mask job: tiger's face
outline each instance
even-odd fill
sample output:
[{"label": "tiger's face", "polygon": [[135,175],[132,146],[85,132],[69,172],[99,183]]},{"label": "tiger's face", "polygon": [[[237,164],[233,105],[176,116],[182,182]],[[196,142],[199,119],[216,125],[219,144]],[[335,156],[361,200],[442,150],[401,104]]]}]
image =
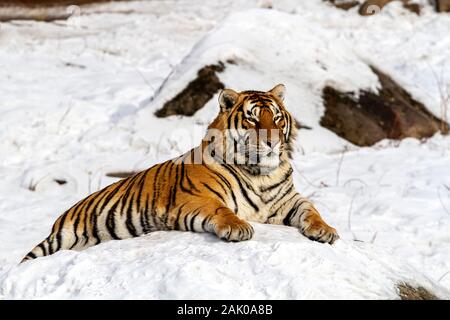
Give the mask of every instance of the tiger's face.
[{"label": "tiger's face", "polygon": [[285,108],[283,104],[285,89],[284,85],[279,84],[267,92],[251,91],[236,92],[230,89],[223,90],[219,96],[220,111],[219,115],[209,128],[220,129],[224,139],[222,153],[224,162],[241,165],[247,171],[253,174],[267,174],[279,167],[282,162],[287,160],[290,154],[292,144],[295,133],[295,124],[293,125],[293,118]]}]

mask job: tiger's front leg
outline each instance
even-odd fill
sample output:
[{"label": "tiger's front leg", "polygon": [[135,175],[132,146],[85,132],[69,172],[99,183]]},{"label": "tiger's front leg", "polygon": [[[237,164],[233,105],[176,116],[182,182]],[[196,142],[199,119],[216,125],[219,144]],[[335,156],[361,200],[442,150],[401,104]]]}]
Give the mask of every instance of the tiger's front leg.
[{"label": "tiger's front leg", "polygon": [[280,217],[273,222],[277,221],[282,224],[299,228],[300,232],[311,240],[333,244],[339,237],[336,229],[328,225],[322,218],[319,213],[308,199],[304,198],[297,194],[292,200],[285,204],[284,209]]},{"label": "tiger's front leg", "polygon": [[253,227],[247,222],[241,219],[229,208],[220,203],[206,200],[203,204],[189,204],[179,207],[177,217],[176,215],[175,229],[187,231],[202,232],[208,232],[216,234],[221,239],[228,241],[244,241],[252,238],[254,231]]}]

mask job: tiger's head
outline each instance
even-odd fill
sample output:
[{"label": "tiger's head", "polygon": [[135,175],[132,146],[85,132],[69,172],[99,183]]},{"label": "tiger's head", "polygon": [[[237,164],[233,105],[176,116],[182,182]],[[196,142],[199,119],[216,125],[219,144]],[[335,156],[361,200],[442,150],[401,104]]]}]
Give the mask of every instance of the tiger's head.
[{"label": "tiger's head", "polygon": [[277,168],[290,157],[296,133],[296,126],[293,118],[285,108],[283,103],[285,94],[285,85],[279,84],[267,92],[257,91],[245,91],[239,92],[229,89],[223,89],[219,96],[220,113],[208,128],[209,140],[208,145],[214,147],[213,155],[220,157],[224,163],[238,165],[251,174],[258,175],[267,175]]}]

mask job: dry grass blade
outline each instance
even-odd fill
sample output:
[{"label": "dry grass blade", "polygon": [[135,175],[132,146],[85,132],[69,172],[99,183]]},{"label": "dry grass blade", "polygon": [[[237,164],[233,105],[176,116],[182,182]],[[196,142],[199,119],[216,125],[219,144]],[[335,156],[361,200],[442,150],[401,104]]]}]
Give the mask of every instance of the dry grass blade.
[{"label": "dry grass blade", "polygon": [[[450,210],[445,206],[440,194],[439,189],[440,188],[437,188],[437,192],[440,203],[446,213],[450,215]],[[443,186],[447,188],[445,185]]]},{"label": "dry grass blade", "polygon": [[439,282],[445,278],[446,276],[450,274],[450,271],[448,271],[444,273],[438,280],[438,282]]},{"label": "dry grass blade", "polygon": [[336,186],[339,186],[339,181],[340,173],[344,157],[347,150],[347,146],[345,146],[341,154],[341,156],[338,165],[336,176]]}]

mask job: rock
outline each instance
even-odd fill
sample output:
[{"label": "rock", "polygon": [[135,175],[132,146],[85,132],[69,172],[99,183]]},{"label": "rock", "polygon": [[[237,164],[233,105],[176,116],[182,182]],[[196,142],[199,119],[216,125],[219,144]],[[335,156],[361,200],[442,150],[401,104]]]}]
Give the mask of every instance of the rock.
[{"label": "rock", "polygon": [[329,86],[323,88],[323,97],[326,110],[320,122],[322,126],[327,128],[343,138],[359,146],[370,146],[383,139],[402,139],[408,137],[412,137],[420,139],[430,137],[440,130],[446,134],[449,129],[448,123],[443,122],[428,111],[423,104],[413,99],[410,94],[401,87],[387,75],[372,66],[371,68],[378,77],[381,84],[381,88],[378,93],[362,90],[357,98],[354,92],[341,92]]},{"label": "rock", "polygon": [[192,116],[195,112],[203,107],[219,90],[224,88],[224,84],[219,79],[216,74],[217,72],[221,72],[225,69],[225,65],[221,61],[217,64],[213,65],[208,65],[200,69],[197,74],[197,78],[189,82],[185,89],[184,89],[173,98],[165,103],[162,108],[156,111],[155,114],[158,117],[166,117],[172,115],[181,115]]},{"label": "rock", "polygon": [[403,300],[438,300],[439,298],[435,295],[423,287],[422,286],[416,287],[413,286],[407,283],[400,283],[398,284],[397,285],[398,293],[402,301]]},{"label": "rock", "polygon": [[450,0],[433,0],[434,6],[437,12],[450,12]]}]

